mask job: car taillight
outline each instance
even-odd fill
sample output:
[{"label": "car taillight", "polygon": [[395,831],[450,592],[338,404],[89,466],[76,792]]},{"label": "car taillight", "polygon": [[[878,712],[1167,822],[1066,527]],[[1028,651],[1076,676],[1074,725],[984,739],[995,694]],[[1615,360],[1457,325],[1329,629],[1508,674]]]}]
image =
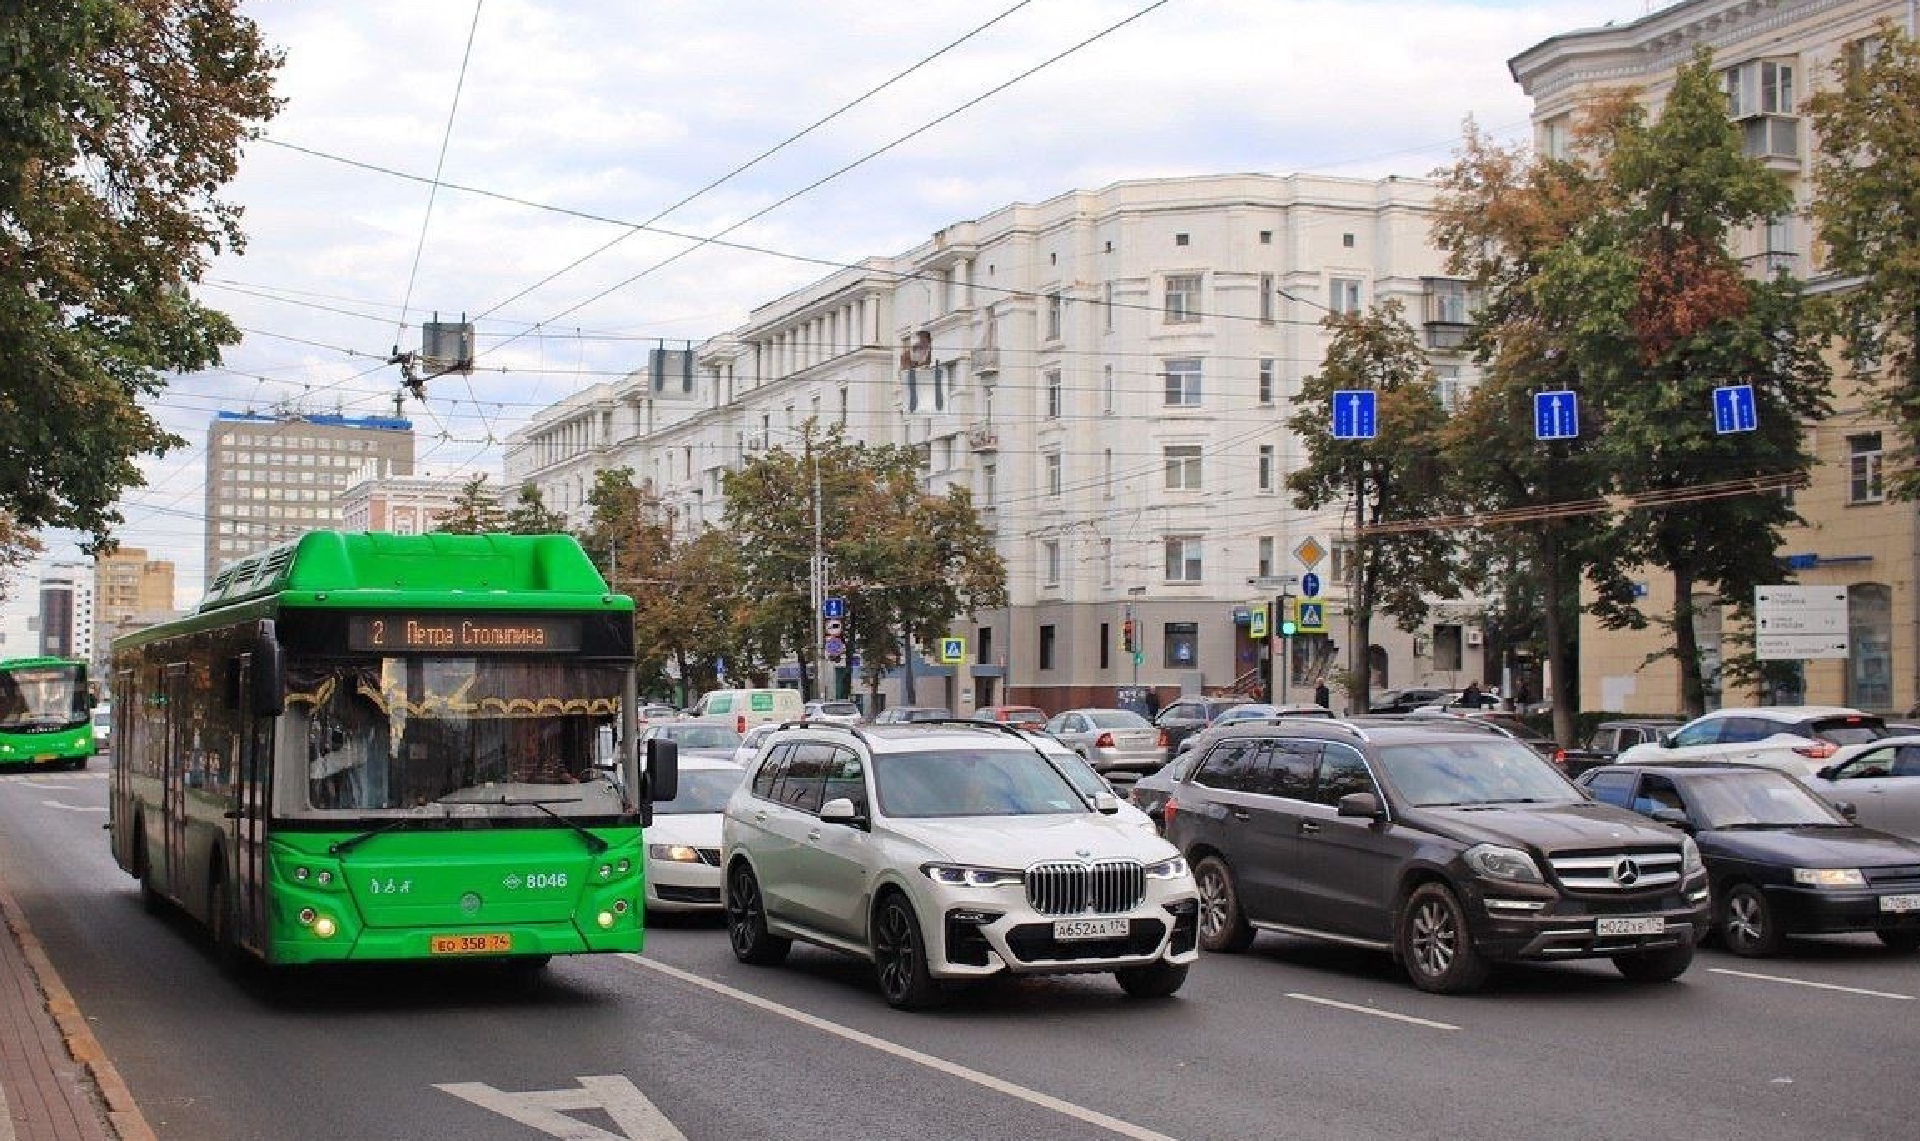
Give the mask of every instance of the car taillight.
[{"label": "car taillight", "polygon": [[748,727],[747,720],[744,714],[736,714],[736,731],[744,736]]},{"label": "car taillight", "polygon": [[1177,810],[1177,801],[1170,795],[1163,805],[1162,814],[1164,824],[1171,822]]},{"label": "car taillight", "polygon": [[1158,733],[1157,742],[1157,746],[1161,748],[1169,747],[1171,743],[1169,735],[1166,729],[1162,728]]},{"label": "car taillight", "polygon": [[1566,768],[1566,763],[1567,751],[1563,748],[1558,748],[1553,753],[1551,759],[1551,763],[1558,769],[1564,773]]},{"label": "car taillight", "polygon": [[1095,745],[1096,748],[1113,748],[1115,744],[1113,736],[1110,732],[1103,732],[1096,738]]},{"label": "car taillight", "polygon": [[1838,747],[1830,742],[1824,741],[1812,741],[1805,745],[1794,747],[1793,752],[1811,759],[1826,759],[1837,753]]}]

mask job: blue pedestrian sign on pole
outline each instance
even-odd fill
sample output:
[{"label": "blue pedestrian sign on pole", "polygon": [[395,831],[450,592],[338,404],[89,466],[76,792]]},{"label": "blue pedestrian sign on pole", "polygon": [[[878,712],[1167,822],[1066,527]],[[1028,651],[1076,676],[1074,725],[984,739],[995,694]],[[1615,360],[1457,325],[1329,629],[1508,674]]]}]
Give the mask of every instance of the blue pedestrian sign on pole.
[{"label": "blue pedestrian sign on pole", "polygon": [[1305,633],[1324,633],[1326,629],[1324,604],[1316,601],[1312,602],[1302,601],[1298,607],[1298,631]]},{"label": "blue pedestrian sign on pole", "polygon": [[1309,572],[1301,577],[1300,587],[1302,595],[1307,598],[1313,598],[1319,595],[1321,587],[1321,580],[1317,574]]},{"label": "blue pedestrian sign on pole", "polygon": [[1374,439],[1377,434],[1376,409],[1376,393],[1372,390],[1338,390],[1333,393],[1333,413],[1332,436],[1337,439]]},{"label": "blue pedestrian sign on pole", "polygon": [[1535,393],[1534,404],[1535,435],[1537,440],[1574,439],[1579,435],[1577,394],[1569,389]]},{"label": "blue pedestrian sign on pole", "polygon": [[830,596],[823,599],[821,609],[822,617],[832,619],[845,619],[847,605],[844,597]]},{"label": "blue pedestrian sign on pole", "polygon": [[1713,396],[1715,431],[1720,434],[1757,430],[1757,413],[1753,389],[1751,385],[1744,384],[1715,387]]}]

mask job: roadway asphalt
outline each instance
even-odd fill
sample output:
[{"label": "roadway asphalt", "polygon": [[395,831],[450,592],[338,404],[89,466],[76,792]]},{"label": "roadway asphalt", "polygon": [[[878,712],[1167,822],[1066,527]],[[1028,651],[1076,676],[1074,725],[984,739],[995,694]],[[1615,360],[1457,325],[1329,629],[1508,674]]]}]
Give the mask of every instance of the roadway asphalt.
[{"label": "roadway asphalt", "polygon": [[1140,1004],[1102,976],[1007,983],[965,993],[944,1010],[915,1016],[887,1009],[861,963],[800,948],[783,968],[738,965],[716,921],[656,926],[645,956],[563,960],[534,977],[490,969],[338,969],[275,982],[224,977],[190,928],[143,914],[133,881],[113,865],[103,834],[105,781],[90,775],[0,779],[0,872],[156,1134],[162,1139],[535,1138],[543,1136],[661,1138],[1348,1138],[1518,1135],[1886,1138],[1911,1134],[1907,1091],[1920,960],[1856,937],[1800,942],[1786,958],[1754,962],[1707,950],[1677,984],[1630,985],[1604,963],[1506,969],[1479,995],[1442,998],[1413,990],[1385,957],[1264,935],[1245,956],[1206,956],[1175,999]]}]

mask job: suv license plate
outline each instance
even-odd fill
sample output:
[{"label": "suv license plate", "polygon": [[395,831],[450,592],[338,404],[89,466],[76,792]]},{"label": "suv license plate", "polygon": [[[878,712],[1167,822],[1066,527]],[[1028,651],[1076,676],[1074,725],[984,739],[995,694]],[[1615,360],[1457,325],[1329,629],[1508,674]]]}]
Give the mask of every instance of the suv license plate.
[{"label": "suv license plate", "polygon": [[1881,895],[1879,902],[1879,909],[1884,912],[1900,913],[1920,911],[1920,894]]},{"label": "suv license plate", "polygon": [[1130,930],[1129,921],[1124,918],[1100,919],[1057,920],[1054,924],[1054,938],[1058,941],[1078,941],[1128,936]]},{"label": "suv license plate", "polygon": [[1596,919],[1596,935],[1601,936],[1656,935],[1665,933],[1665,921],[1662,917],[1604,918]]}]

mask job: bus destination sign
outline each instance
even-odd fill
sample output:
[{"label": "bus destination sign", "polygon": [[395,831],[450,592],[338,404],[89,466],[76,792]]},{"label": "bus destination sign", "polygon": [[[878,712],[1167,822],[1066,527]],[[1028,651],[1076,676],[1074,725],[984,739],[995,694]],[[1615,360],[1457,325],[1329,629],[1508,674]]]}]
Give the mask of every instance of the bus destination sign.
[{"label": "bus destination sign", "polygon": [[469,653],[562,653],[580,650],[581,632],[578,618],[550,616],[419,614],[357,615],[349,618],[348,645],[353,651]]}]

